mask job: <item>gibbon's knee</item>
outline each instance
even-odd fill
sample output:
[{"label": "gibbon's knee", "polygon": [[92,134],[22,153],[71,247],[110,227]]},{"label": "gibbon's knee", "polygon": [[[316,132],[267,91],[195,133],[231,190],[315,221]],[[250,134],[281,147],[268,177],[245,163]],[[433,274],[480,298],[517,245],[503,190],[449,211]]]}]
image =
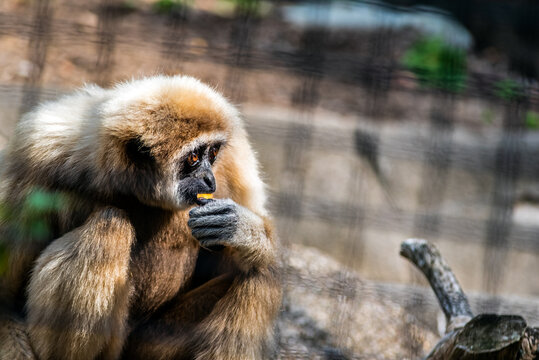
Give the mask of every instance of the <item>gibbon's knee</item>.
[{"label": "gibbon's knee", "polygon": [[131,245],[134,239],[134,231],[127,217],[123,211],[110,207],[93,212],[85,224],[54,241],[45,249],[37,260],[33,270],[28,288],[27,316],[28,330],[32,345],[39,359],[89,359],[99,355],[112,358],[118,357],[125,338],[128,303],[131,290],[128,273]]},{"label": "gibbon's knee", "polygon": [[20,319],[3,313],[0,317],[0,360],[36,360],[36,358],[31,347],[26,330],[26,324]]},{"label": "gibbon's knee", "polygon": [[234,279],[234,275],[228,273],[219,276],[188,292],[175,298],[161,311],[146,321],[140,324],[131,332],[123,355],[123,359],[152,359],[156,358],[171,359],[194,358],[193,340],[193,329],[210,314],[218,301],[223,297],[230,287]]}]

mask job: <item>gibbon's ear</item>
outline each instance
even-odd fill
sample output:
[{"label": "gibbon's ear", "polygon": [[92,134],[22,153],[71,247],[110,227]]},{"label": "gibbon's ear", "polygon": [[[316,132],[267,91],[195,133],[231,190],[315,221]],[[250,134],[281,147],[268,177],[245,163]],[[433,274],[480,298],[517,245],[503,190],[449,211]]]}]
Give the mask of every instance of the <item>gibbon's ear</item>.
[{"label": "gibbon's ear", "polygon": [[143,167],[152,167],[155,163],[155,159],[151,152],[151,148],[143,143],[140,137],[134,137],[127,140],[124,145],[124,150],[127,158],[129,162],[140,168]]},{"label": "gibbon's ear", "polygon": [[141,139],[140,135],[132,132],[127,132],[124,134],[105,134],[101,137],[98,149],[97,161],[98,161],[97,167],[107,173],[111,172],[116,173],[124,171],[143,170],[154,170],[157,162],[150,147]]}]

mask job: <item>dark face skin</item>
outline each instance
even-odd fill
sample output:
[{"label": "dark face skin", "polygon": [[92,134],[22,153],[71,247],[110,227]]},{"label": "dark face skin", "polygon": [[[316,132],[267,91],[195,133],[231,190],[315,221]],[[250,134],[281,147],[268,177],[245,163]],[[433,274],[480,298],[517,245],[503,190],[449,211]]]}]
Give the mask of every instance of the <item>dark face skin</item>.
[{"label": "dark face skin", "polygon": [[212,166],[215,161],[221,145],[219,142],[214,144],[206,144],[199,147],[182,159],[182,164],[180,168],[180,175],[178,185],[178,192],[183,203],[192,204],[196,203],[201,204],[205,203],[209,200],[203,199],[197,199],[197,194],[203,194],[214,193],[216,190],[216,181],[212,171]]}]

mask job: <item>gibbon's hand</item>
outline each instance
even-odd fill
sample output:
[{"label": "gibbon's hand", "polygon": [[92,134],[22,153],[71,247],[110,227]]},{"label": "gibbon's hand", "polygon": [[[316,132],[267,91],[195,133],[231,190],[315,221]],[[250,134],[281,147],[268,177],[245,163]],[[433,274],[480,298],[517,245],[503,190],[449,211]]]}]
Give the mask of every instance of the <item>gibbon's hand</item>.
[{"label": "gibbon's hand", "polygon": [[199,240],[201,246],[206,247],[221,245],[233,247],[239,250],[245,250],[250,252],[264,241],[265,237],[264,223],[261,217],[244,207],[239,205],[230,199],[218,199],[209,202],[205,205],[193,208],[189,213],[190,217],[188,224],[192,231],[192,235]]},{"label": "gibbon's hand", "polygon": [[217,245],[232,245],[231,243],[238,230],[240,218],[240,206],[230,199],[221,199],[210,201],[202,206],[193,208],[189,213],[190,217],[188,224],[192,231],[192,235],[200,241],[201,246],[206,247]]}]

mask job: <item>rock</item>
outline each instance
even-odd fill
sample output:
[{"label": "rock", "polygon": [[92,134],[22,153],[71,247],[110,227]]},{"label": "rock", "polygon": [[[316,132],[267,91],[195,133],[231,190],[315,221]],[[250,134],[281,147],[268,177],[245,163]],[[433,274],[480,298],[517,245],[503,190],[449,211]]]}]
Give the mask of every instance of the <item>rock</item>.
[{"label": "rock", "polygon": [[345,268],[339,263],[315,249],[294,244],[287,252],[288,257],[285,278],[285,296],[283,310],[279,318],[278,327],[280,334],[279,359],[408,359],[424,356],[438,342],[438,337],[433,330],[413,316],[405,306],[384,296],[373,296],[372,289],[377,287],[368,281],[361,280],[358,274]]}]

